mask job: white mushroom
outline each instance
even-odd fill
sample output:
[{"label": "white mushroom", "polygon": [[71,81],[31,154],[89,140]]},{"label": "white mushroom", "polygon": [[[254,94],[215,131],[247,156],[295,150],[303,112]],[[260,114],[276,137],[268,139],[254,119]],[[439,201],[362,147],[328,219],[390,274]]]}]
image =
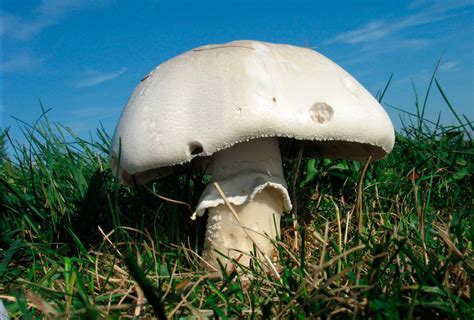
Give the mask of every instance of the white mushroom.
[{"label": "white mushroom", "polygon": [[111,151],[111,167],[118,170],[122,182],[131,184],[131,177],[142,184],[165,173],[172,166],[194,161],[210,160],[210,172],[237,213],[238,222],[213,184],[207,186],[197,206],[195,214],[201,216],[207,211],[209,215],[203,257],[216,267],[218,258],[226,265],[225,257],[238,258],[241,263],[249,264],[249,255],[256,246],[259,255],[271,256],[273,251],[272,241],[279,235],[280,215],[292,208],[283,174],[280,150],[285,154],[292,143],[305,143],[305,155],[310,156],[364,160],[369,156],[378,159],[389,153],[394,145],[394,130],[389,118],[381,106],[354,78],[333,62],[313,50],[300,47],[251,41],[236,41],[225,44],[205,46],[184,53],[158,66],[137,87],[124,110],[114,135]]}]

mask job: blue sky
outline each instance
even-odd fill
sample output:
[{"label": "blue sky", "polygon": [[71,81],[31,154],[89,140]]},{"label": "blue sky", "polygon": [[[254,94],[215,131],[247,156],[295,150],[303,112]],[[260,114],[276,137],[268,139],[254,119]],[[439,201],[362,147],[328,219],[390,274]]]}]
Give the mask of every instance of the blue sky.
[{"label": "blue sky", "polygon": [[[437,77],[455,108],[474,120],[474,63],[474,12],[472,0],[429,1],[425,0],[401,1],[261,1],[183,1],[53,0],[1,0],[1,62],[0,128],[10,127],[13,137],[20,140],[20,134],[13,116],[32,123],[40,114],[39,100],[48,108],[52,108],[49,114],[51,120],[62,123],[85,137],[102,123],[108,132],[112,133],[124,105],[138,82],[155,66],[185,51],[205,44],[226,42],[239,39],[252,39],[311,47],[329,57],[348,71],[374,94],[383,87],[390,75],[394,73],[393,81],[384,99],[386,103],[414,113],[414,99],[412,80],[420,96],[424,95],[432,72],[438,59],[443,56]],[[427,117],[435,120],[442,111],[442,122],[446,124],[454,123],[454,118],[434,88],[428,103]],[[396,127],[400,127],[400,112],[385,106]]]}]

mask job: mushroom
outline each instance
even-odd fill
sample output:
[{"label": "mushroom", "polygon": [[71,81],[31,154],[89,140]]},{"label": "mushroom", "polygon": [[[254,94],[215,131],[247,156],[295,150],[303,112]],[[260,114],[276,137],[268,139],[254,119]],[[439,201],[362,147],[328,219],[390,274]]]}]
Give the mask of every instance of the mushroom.
[{"label": "mushroom", "polygon": [[280,236],[280,216],[292,208],[282,168],[282,157],[289,157],[296,144],[303,146],[304,156],[364,160],[370,155],[375,161],[390,153],[394,143],[394,129],[388,116],[379,103],[354,78],[335,63],[313,50],[296,46],[250,41],[235,41],[225,44],[203,46],[184,53],[160,65],[141,81],[130,98],[121,116],[112,141],[110,160],[112,169],[119,173],[120,180],[125,184],[143,183],[167,174],[172,167],[192,161],[206,163],[213,182],[206,187],[196,208],[194,216],[209,214],[202,257],[212,266],[218,266],[218,258],[226,266],[228,259],[238,259],[240,263],[248,265],[255,248],[259,258],[271,257],[274,247],[272,242]]}]

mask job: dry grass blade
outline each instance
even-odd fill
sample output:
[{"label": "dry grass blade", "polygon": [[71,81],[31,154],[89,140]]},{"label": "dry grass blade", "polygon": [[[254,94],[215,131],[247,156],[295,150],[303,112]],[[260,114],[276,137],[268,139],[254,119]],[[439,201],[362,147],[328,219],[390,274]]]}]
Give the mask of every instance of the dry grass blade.
[{"label": "dry grass blade", "polygon": [[351,219],[354,211],[353,209],[355,208],[352,208],[348,213],[346,217],[345,229],[344,236],[344,241],[343,239],[344,246],[347,245],[349,237],[349,232],[351,224]]},{"label": "dry grass blade", "polygon": [[46,301],[38,295],[32,291],[30,289],[26,294],[27,299],[30,304],[35,308],[36,308],[42,312],[46,315],[51,316],[58,316],[59,312],[54,308]]},{"label": "dry grass blade", "polygon": [[[334,206],[336,215],[337,230],[338,236],[338,245],[339,251],[341,254],[343,249],[342,240],[342,229],[341,225],[340,212],[339,208],[335,202],[331,197],[330,200]],[[340,259],[338,261],[338,272],[340,272],[342,267],[342,263]]]},{"label": "dry grass blade", "polygon": [[357,199],[356,206],[356,211],[358,218],[358,228],[359,236],[362,234],[363,230],[363,222],[364,224],[363,217],[362,209],[363,205],[363,183],[367,170],[372,159],[372,156],[369,156],[366,161],[358,181]]},{"label": "dry grass blade", "polygon": [[107,242],[120,256],[121,257],[123,257],[122,253],[120,251],[116,246],[115,243],[110,240],[110,236],[116,231],[115,229],[110,231],[108,234],[105,234],[101,227],[99,226],[97,227],[103,238],[103,240]]},{"label": "dry grass blade", "polygon": [[437,229],[439,234],[446,244],[450,250],[460,258],[463,259],[465,258],[462,252],[460,252],[451,239],[449,235],[448,231],[447,231],[440,228]]},{"label": "dry grass blade", "polygon": [[180,205],[187,207],[190,212],[193,212],[192,207],[191,205],[185,202],[169,198],[158,194],[145,185],[143,185],[145,189],[158,198],[167,202]]},{"label": "dry grass blade", "polygon": [[[345,257],[354,252],[365,248],[365,244],[361,244],[357,246],[349,249],[333,257],[329,260],[323,263],[319,266],[315,268],[313,272],[314,276],[314,279],[317,279],[317,275],[323,270],[334,263],[335,262]],[[312,282],[315,283],[315,281]]]},{"label": "dry grass blade", "polygon": [[181,306],[187,302],[187,298],[192,294],[197,287],[203,280],[207,278],[207,276],[205,275],[200,277],[188,291],[184,296],[182,296],[181,300],[176,306],[169,314],[168,317],[171,318],[172,318],[177,311],[181,308]]},{"label": "dry grass blade", "polygon": [[424,208],[420,207],[419,199],[418,194],[419,187],[416,182],[416,181],[419,177],[417,173],[416,172],[415,168],[413,168],[410,174],[410,178],[413,188],[413,192],[416,209],[417,215],[418,216],[419,230],[421,236],[421,240],[424,251],[424,259],[426,264],[430,263],[429,262],[429,261],[426,248],[425,235],[425,229],[423,213],[424,212]]},{"label": "dry grass blade", "polygon": [[[365,248],[365,245],[359,245],[344,252],[334,257],[325,263],[320,262],[320,265],[314,270],[312,280],[308,281],[311,285],[310,291],[317,289],[321,290],[325,288],[335,281],[341,278],[356,267],[360,266],[365,261],[362,261],[344,270],[339,272],[334,276],[330,278],[325,281],[322,287],[317,287],[317,283],[319,275],[321,271],[333,264],[335,261],[339,261],[343,258],[354,252]],[[287,304],[281,311],[277,317],[278,318],[282,317],[286,312],[297,300],[301,295],[302,291],[306,289],[303,285],[300,285],[293,297],[290,303]],[[327,228],[325,234],[327,237]],[[321,255],[322,259],[323,259],[324,255]]]},{"label": "dry grass blade", "polygon": [[[367,258],[361,261],[356,262],[355,264],[351,266],[336,274],[330,278],[326,280],[322,287],[318,288],[322,290],[323,290],[336,281],[341,278],[349,272],[357,268],[357,269],[362,265],[366,264],[366,263],[382,257],[388,256],[388,252],[384,252],[372,257]],[[352,249],[356,249],[358,250],[363,248],[354,247],[356,248],[352,248]],[[345,252],[345,255],[349,254],[349,252]],[[355,251],[357,250],[352,250]]]},{"label": "dry grass blade", "polygon": [[[323,246],[321,251],[318,269],[321,270],[323,269],[324,259],[324,258],[326,254],[326,250],[328,242],[329,227],[329,223],[327,222],[326,221],[325,226],[324,237]],[[315,287],[316,286],[319,275],[320,272],[314,272],[313,281],[313,287]]]}]

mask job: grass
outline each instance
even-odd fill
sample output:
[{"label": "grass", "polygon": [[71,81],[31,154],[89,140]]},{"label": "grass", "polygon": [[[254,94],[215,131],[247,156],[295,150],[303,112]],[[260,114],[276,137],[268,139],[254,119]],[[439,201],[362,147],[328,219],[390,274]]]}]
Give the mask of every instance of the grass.
[{"label": "grass", "polygon": [[424,118],[427,98],[416,102],[417,114],[408,117],[397,137],[394,151],[382,161],[364,163],[319,159],[304,159],[299,170],[297,159],[283,163],[287,180],[294,182],[290,193],[299,195],[297,221],[287,214],[282,221],[282,236],[275,244],[277,255],[274,270],[269,270],[256,261],[248,267],[238,265],[222,278],[203,269],[198,253],[202,249],[205,219],[191,220],[189,206],[165,201],[163,196],[194,205],[209,178],[186,170],[143,187],[131,188],[119,185],[107,165],[107,153],[110,137],[101,129],[97,131],[97,137],[86,142],[67,129],[49,122],[46,113],[34,124],[18,122],[29,144],[14,143],[6,130],[2,140],[10,149],[10,159],[4,153],[0,166],[0,294],[12,318],[138,318],[145,317],[191,319],[210,317],[227,318],[315,318],[319,317],[395,319],[436,318],[472,318],[474,307],[472,296],[473,252],[473,194],[474,151],[471,137],[473,130],[471,121],[455,112],[441,86],[433,77],[432,81],[459,122],[455,125],[442,125]]}]

